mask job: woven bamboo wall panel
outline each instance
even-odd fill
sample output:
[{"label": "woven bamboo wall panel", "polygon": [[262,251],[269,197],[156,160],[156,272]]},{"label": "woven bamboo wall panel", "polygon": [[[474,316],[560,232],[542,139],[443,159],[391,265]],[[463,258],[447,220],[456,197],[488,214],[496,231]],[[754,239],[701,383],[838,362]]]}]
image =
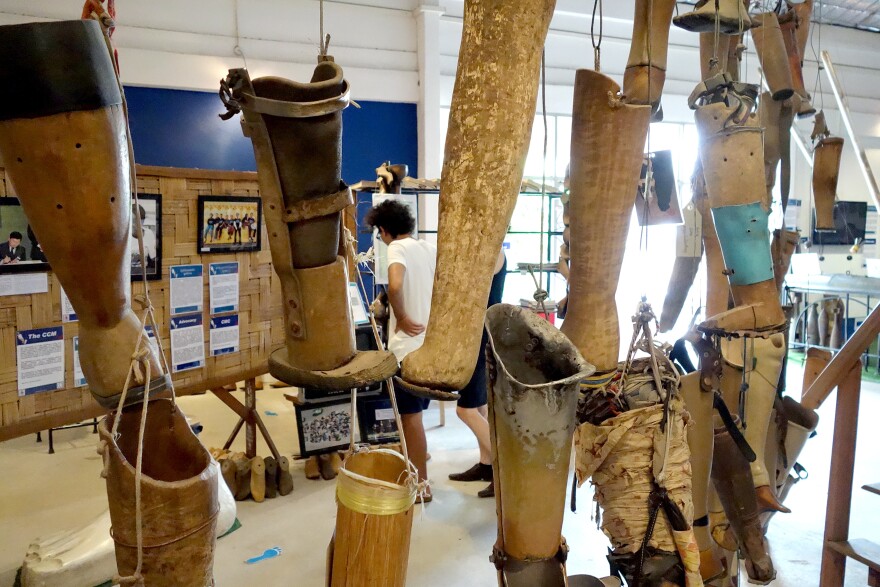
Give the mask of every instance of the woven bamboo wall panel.
[{"label": "woven bamboo wall panel", "polygon": [[[205,367],[174,374],[173,379],[178,393],[187,394],[265,373],[269,352],[283,344],[283,325],[280,285],[274,273],[264,224],[262,231],[262,250],[258,252],[200,255],[197,251],[198,195],[258,196],[258,185],[255,173],[147,167],[138,167],[138,192],[162,195],[162,279],[149,282],[150,297],[159,323],[163,346],[170,360],[169,315],[169,266],[202,263],[204,279],[203,310],[206,363]],[[72,339],[79,334],[77,322],[64,323],[66,387],[61,390],[18,397],[15,335],[17,330],[57,326],[61,325],[60,288],[57,278],[49,273],[49,293],[0,297],[0,440],[55,426],[76,422],[100,414],[103,410],[92,400],[87,387],[74,388]],[[209,263],[238,261],[240,296],[239,308],[240,352],[209,357],[209,308],[208,267]],[[0,168],[0,196],[15,195]],[[133,298],[143,297],[143,283],[132,283]]]}]

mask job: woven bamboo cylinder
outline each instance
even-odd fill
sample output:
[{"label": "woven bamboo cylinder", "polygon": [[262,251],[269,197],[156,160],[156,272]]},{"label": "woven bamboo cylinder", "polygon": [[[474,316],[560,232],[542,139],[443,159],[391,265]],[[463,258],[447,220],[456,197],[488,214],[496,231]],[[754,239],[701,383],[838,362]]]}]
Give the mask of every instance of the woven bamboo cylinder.
[{"label": "woven bamboo cylinder", "polygon": [[337,481],[337,516],[334,543],[329,554],[328,568],[331,574],[327,583],[332,587],[405,587],[414,502],[416,498],[415,486],[404,485],[408,472],[405,460],[398,452],[382,449],[349,455],[344,462]]}]

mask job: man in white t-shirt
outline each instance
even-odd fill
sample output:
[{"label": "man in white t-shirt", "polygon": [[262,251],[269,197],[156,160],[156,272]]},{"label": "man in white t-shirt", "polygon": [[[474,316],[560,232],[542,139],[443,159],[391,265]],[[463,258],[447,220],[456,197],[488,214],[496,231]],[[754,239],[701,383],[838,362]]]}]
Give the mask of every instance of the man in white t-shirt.
[{"label": "man in white t-shirt", "polygon": [[[417,240],[411,236],[415,228],[415,220],[406,205],[396,200],[386,200],[371,209],[364,218],[367,224],[377,229],[381,239],[388,247],[388,294],[391,316],[389,321],[388,348],[400,361],[423,344],[430,311],[431,299],[436,262],[436,247],[427,241]],[[396,389],[396,395],[410,457],[419,471],[420,480],[427,480],[426,468],[427,446],[421,412],[427,407],[429,400],[416,397],[403,390]]]}]

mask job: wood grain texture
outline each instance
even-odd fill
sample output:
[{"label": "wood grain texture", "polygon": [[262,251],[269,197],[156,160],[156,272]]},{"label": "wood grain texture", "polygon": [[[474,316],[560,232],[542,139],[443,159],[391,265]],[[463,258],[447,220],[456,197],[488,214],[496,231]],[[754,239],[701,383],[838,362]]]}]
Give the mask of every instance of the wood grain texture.
[{"label": "wood grain texture", "polygon": [[[283,318],[279,283],[272,268],[268,243],[264,242],[260,252],[202,255],[197,254],[197,211],[199,195],[231,195],[254,196],[259,194],[255,173],[146,167],[138,167],[138,192],[162,194],[162,280],[150,281],[150,295],[160,327],[163,346],[170,353],[168,322],[169,284],[169,266],[201,263],[204,267],[204,313],[206,352],[208,356],[209,297],[207,271],[209,263],[239,261],[240,306],[239,310],[240,352],[214,357],[206,356],[206,367],[174,374],[173,379],[177,393],[186,395],[266,373],[268,356],[272,350],[283,345]],[[61,325],[60,286],[55,273],[49,273],[49,293],[0,297],[0,441],[55,426],[76,422],[105,413],[92,399],[87,387],[73,387],[72,337],[79,335],[79,323],[64,323],[66,388],[18,398],[15,335],[17,330]],[[14,195],[4,170],[0,169],[0,195]],[[132,283],[132,296],[143,294],[143,284]]]},{"label": "wood grain texture", "polygon": [[467,0],[465,6],[461,48],[451,106],[442,177],[439,208],[438,253],[430,318],[423,347],[404,358],[401,375],[405,381],[426,387],[459,390],[469,381],[476,363],[494,266],[518,196],[535,112],[542,50],[556,0]]}]

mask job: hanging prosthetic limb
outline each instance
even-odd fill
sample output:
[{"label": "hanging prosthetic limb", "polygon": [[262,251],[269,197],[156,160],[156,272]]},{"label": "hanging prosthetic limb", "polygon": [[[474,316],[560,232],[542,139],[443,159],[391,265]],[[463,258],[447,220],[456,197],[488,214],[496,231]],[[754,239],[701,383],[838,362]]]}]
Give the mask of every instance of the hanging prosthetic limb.
[{"label": "hanging prosthetic limb", "polygon": [[[619,87],[612,79],[597,72],[582,69],[576,72],[573,110],[571,168],[571,257],[568,310],[562,330],[596,368],[596,379],[608,379],[617,368],[620,345],[620,339],[615,296],[624,253],[631,212],[636,194],[650,114],[650,107],[626,104],[618,98]],[[620,138],[610,143],[604,138],[609,136]]]},{"label": "hanging prosthetic limb", "polygon": [[[410,393],[452,400],[471,377],[480,349],[482,324],[495,262],[518,196],[535,111],[542,49],[556,0],[531,0],[512,2],[466,0],[462,39],[451,107],[441,183],[437,263],[430,316],[424,345],[403,359],[400,382]],[[498,53],[499,46],[509,49]]]},{"label": "hanging prosthetic limb", "polygon": [[773,239],[771,243],[771,252],[773,263],[774,277],[777,289],[781,294],[784,283],[784,280],[789,270],[791,259],[800,241],[800,232],[783,229],[776,229],[773,233]]},{"label": "hanging prosthetic limb", "polygon": [[[97,21],[62,21],[4,26],[0,38],[0,54],[7,65],[3,73],[15,90],[0,100],[0,156],[30,224],[79,318],[80,361],[93,398],[106,409],[117,408],[136,346],[140,342],[139,367],[128,387],[127,404],[135,403],[170,386],[170,379],[162,370],[158,356],[151,351],[140,320],[131,307],[131,224],[130,169],[127,130],[123,101],[107,42]],[[73,238],[71,231],[87,228],[89,239]],[[145,381],[145,364],[150,363],[151,381]]]},{"label": "hanging prosthetic limb", "polygon": [[800,23],[796,10],[790,10],[778,18],[789,62],[789,67],[791,72],[794,92],[800,101],[795,112],[799,117],[808,117],[817,112],[810,102],[811,97],[806,89],[803,74],[803,54],[799,48],[798,37],[798,29],[802,24],[808,28],[809,23]]},{"label": "hanging prosthetic limb", "polygon": [[623,92],[629,104],[650,105],[657,120],[662,120],[662,111],[660,107],[660,100],[666,76],[668,40],[673,11],[676,4],[674,0],[636,0],[631,47],[623,80]]},{"label": "hanging prosthetic limb", "polygon": [[344,389],[361,387],[387,379],[396,371],[397,364],[393,355],[386,351],[357,351],[348,295],[348,267],[342,255],[341,211],[353,202],[350,190],[341,180],[341,152],[342,110],[349,104],[348,87],[341,68],[330,57],[322,56],[309,83],[299,83],[273,76],[251,80],[246,69],[233,69],[221,84],[221,96],[228,110],[224,120],[241,111],[243,132],[253,143],[274,268],[281,282],[284,305],[286,346],[272,353],[269,362],[270,374],[291,385],[324,389]]},{"label": "hanging prosthetic limb", "polygon": [[751,16],[756,25],[750,32],[768,86],[773,99],[779,101],[789,99],[794,93],[794,85],[785,44],[776,13],[771,12]]},{"label": "hanging prosthetic limb", "polygon": [[673,23],[677,26],[689,31],[704,33],[715,32],[716,22],[722,34],[733,34],[740,33],[751,28],[752,23],[746,8],[741,0],[698,0],[693,11],[673,18]]},{"label": "hanging prosthetic limb", "polygon": [[833,213],[840,168],[840,163],[845,139],[838,137],[833,137],[825,124],[825,115],[821,112],[816,115],[815,125],[812,135],[814,143],[813,160],[813,172],[812,181],[815,211],[815,229],[819,231],[835,231]]},{"label": "hanging prosthetic limb", "polygon": [[[796,27],[795,35],[798,52],[801,62],[801,68],[803,68],[803,61],[805,58],[807,45],[809,41],[813,0],[806,0],[801,3],[793,3],[789,5],[790,10],[795,13]],[[809,100],[810,98],[809,94],[805,94],[806,99],[802,100],[797,113],[798,118],[809,117],[816,113]]]},{"label": "hanging prosthetic limb", "polygon": [[579,382],[595,371],[565,336],[531,311],[515,306],[499,303],[488,310],[486,320],[491,352],[486,355],[489,378],[489,421],[494,459],[493,470],[498,518],[498,538],[491,558],[498,569],[499,587],[563,587],[567,585],[565,566],[567,547],[561,535],[573,434],[575,426]]}]

